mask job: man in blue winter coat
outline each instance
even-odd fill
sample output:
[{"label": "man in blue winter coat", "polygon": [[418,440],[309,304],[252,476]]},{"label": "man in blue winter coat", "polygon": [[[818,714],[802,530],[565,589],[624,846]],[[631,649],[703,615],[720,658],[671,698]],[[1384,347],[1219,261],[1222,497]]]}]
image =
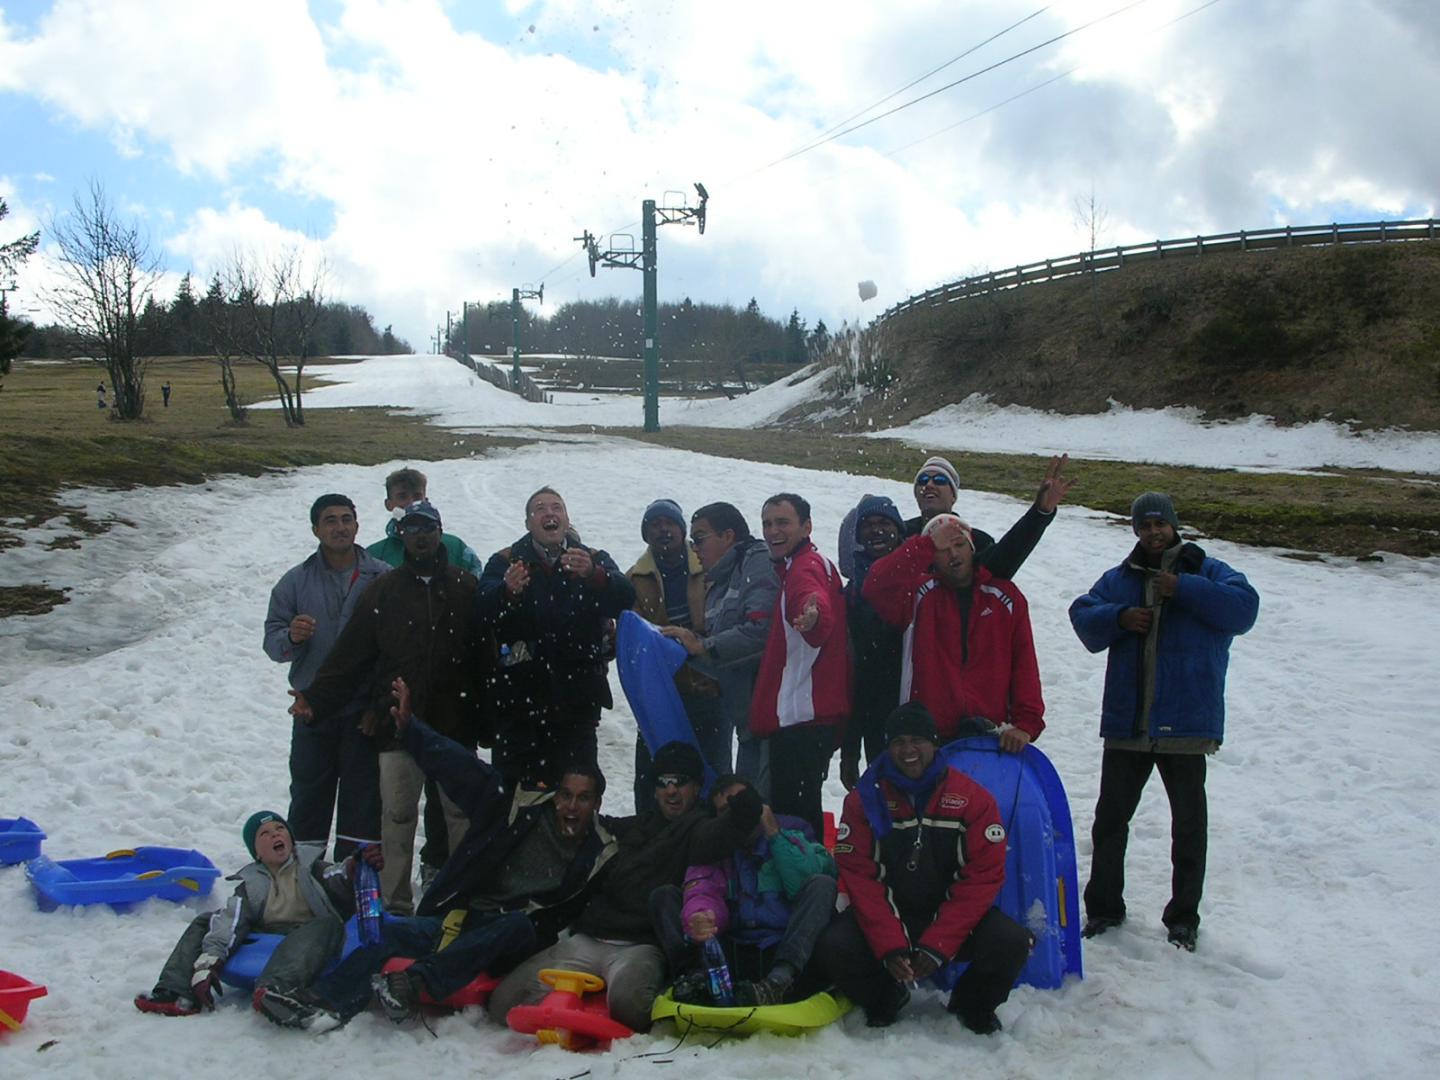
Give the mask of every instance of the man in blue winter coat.
[{"label": "man in blue winter coat", "polygon": [[1134,500],[1130,515],[1138,542],[1128,557],[1072,603],[1069,613],[1076,634],[1091,653],[1109,649],[1101,724],[1105,745],[1099,794],[1092,830],[1093,849],[1090,879],[1084,893],[1087,918],[1083,936],[1094,937],[1124,921],[1124,860],[1130,822],[1152,770],[1160,771],[1172,812],[1172,896],[1162,915],[1172,945],[1195,951],[1207,848],[1206,756],[1218,749],[1224,735],[1224,689],[1231,640],[1254,626],[1260,599],[1244,575],[1180,538],[1177,515],[1169,496],[1148,491]]}]

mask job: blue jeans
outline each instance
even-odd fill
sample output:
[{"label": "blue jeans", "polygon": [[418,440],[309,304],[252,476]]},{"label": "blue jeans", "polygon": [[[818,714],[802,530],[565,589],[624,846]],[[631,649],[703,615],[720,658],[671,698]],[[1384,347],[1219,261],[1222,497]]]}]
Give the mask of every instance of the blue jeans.
[{"label": "blue jeans", "polygon": [[382,925],[382,942],[354,950],[336,969],[315,983],[314,990],[347,1021],[368,1006],[372,990],[372,978],[393,957],[419,957],[408,971],[419,977],[432,998],[438,1002],[450,996],[483,972],[499,976],[533,954],[540,947],[533,924],[523,913],[472,914],[455,940],[441,951],[433,951],[442,938],[443,920],[435,917],[387,917]]}]

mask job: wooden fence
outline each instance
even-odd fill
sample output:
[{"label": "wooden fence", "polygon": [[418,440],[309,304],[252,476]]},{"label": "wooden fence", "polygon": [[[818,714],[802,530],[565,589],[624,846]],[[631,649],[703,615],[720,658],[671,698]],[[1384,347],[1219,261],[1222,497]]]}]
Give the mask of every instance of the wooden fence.
[{"label": "wooden fence", "polygon": [[545,403],[551,401],[551,397],[530,375],[520,371],[519,388],[513,386],[511,375],[506,369],[488,362],[476,362],[472,357],[456,352],[446,352],[454,359],[468,367],[483,379],[503,390],[517,393],[527,401]]},{"label": "wooden fence", "polygon": [[1435,239],[1440,236],[1436,218],[1405,221],[1293,226],[1173,239],[1085,252],[960,279],[916,295],[888,309],[876,319],[876,325],[909,309],[945,304],[1001,290],[1083,274],[1114,271],[1136,262],[1168,258],[1193,258],[1212,254],[1269,250],[1296,247]]}]

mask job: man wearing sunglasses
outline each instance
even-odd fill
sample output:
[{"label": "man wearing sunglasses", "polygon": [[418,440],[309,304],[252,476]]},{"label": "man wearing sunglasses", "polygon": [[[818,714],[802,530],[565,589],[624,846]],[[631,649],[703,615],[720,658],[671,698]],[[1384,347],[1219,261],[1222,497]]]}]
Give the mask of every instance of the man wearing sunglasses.
[{"label": "man wearing sunglasses", "polygon": [[[998,542],[984,530],[972,529],[976,565],[985,567],[995,578],[1012,579],[1033,550],[1054,518],[1055,511],[1074,481],[1063,476],[1063,471],[1068,462],[1068,454],[1051,458],[1032,505]],[[905,536],[912,537],[920,535],[925,525],[938,514],[955,512],[959,483],[958,470],[942,456],[931,456],[918,470],[914,483],[914,493],[920,515],[905,522]]]},{"label": "man wearing sunglasses", "polygon": [[[410,688],[414,708],[437,733],[473,748],[482,732],[483,679],[493,667],[494,644],[484,635],[476,616],[477,579],[448,563],[439,510],[423,500],[411,504],[397,526],[406,552],[404,564],[367,587],[329,657],[308,687],[298,694],[290,712],[298,718],[323,717],[344,706],[359,685],[367,688],[368,705],[361,717],[361,728],[378,740],[381,806],[381,835],[385,864],[380,881],[387,910],[397,915],[411,915],[414,843],[424,772],[400,745],[390,713],[392,683],[400,676]],[[441,792],[450,851],[456,851],[468,825],[462,811]]]},{"label": "man wearing sunglasses", "polygon": [[666,963],[652,920],[652,895],[663,886],[680,886],[689,865],[718,863],[743,846],[759,822],[764,804],[752,790],[730,801],[730,812],[718,818],[709,805],[699,801],[704,763],[695,747],[678,741],[659,747],[652,764],[654,808],[636,817],[604,820],[604,824],[618,839],[618,850],[568,936],[516,967],[491,994],[486,1009],[500,1023],[515,1005],[539,1003],[552,989],[537,978],[542,969],[578,970],[604,978],[611,1017],[638,1032],[650,1029],[652,1004],[665,983]]}]

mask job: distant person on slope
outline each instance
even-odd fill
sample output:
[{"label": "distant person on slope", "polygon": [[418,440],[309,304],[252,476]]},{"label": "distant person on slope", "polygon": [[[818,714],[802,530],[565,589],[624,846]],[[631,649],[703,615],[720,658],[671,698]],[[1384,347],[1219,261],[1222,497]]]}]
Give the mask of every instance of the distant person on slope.
[{"label": "distant person on slope", "polygon": [[[369,585],[391,569],[355,543],[359,518],[349,497],[331,493],[316,498],[310,510],[311,529],[320,545],[305,561],[287,571],[271,591],[264,629],[264,651],[274,662],[289,663],[289,685],[298,691],[311,684]],[[364,691],[353,687],[347,700],[321,717],[293,717],[289,763],[291,781],[288,822],[297,843],[326,844],[335,818],[335,858],[344,858],[360,844],[380,842],[379,776],[376,741],[359,731],[359,720],[367,701]]]},{"label": "distant person on slope", "polygon": [[1107,572],[1069,608],[1071,622],[1082,643],[1092,652],[1109,651],[1100,726],[1104,744],[1099,795],[1092,830],[1093,849],[1090,877],[1084,893],[1087,920],[1082,934],[1092,938],[1125,921],[1124,864],[1130,822],[1152,770],[1160,771],[1172,812],[1172,896],[1162,915],[1170,943],[1193,953],[1196,947],[1207,850],[1206,756],[1217,751],[1224,734],[1224,690],[1231,640],[1255,625],[1259,596],[1243,575],[1180,537],[1178,518],[1168,495],[1148,491],[1135,499],[1130,512],[1137,544],[1121,564]]},{"label": "distant person on slope", "polygon": [[[1033,504],[998,542],[983,530],[972,530],[977,565],[985,567],[995,578],[1012,579],[1033,550],[1054,518],[1055,511],[1074,482],[1062,475],[1068,461],[1068,454],[1051,458]],[[905,522],[905,536],[917,536],[934,516],[941,513],[955,513],[959,484],[958,472],[948,459],[932,455],[918,470],[914,483],[914,493],[920,515]]]}]

